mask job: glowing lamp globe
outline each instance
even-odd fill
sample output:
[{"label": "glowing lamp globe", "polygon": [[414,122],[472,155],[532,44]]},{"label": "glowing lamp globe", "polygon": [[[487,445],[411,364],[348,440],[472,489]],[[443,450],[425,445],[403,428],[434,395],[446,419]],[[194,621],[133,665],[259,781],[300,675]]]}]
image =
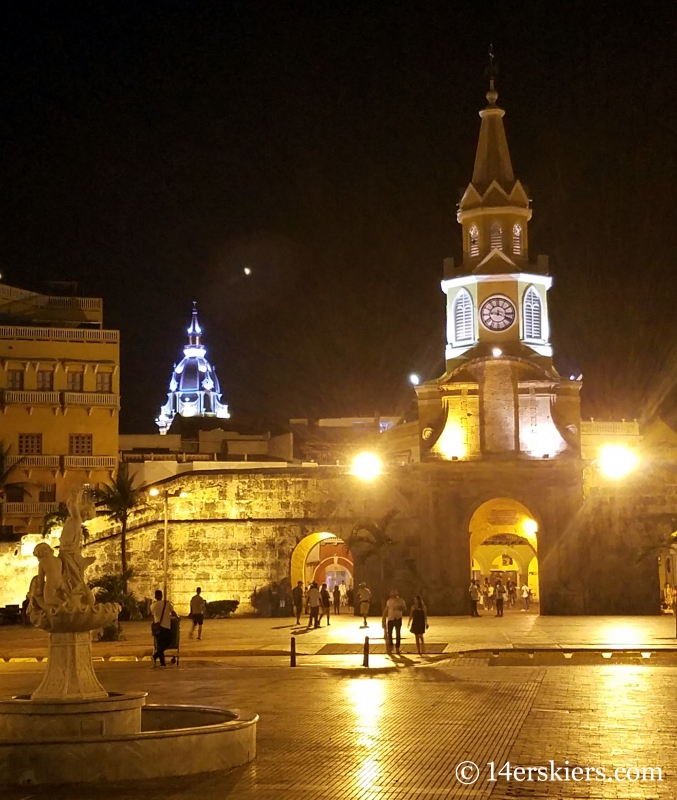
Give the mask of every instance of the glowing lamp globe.
[{"label": "glowing lamp globe", "polygon": [[537,533],[538,529],[538,525],[536,521],[531,518],[525,518],[522,524],[523,529],[526,534],[533,535]]},{"label": "glowing lamp globe", "polygon": [[492,350],[492,355],[497,358],[501,356],[502,355],[502,351],[499,347],[494,347]]},{"label": "glowing lamp globe", "polygon": [[412,386],[416,386],[420,385],[421,379],[420,381],[420,376],[414,373],[413,373],[409,375],[409,381]]},{"label": "glowing lamp globe", "polygon": [[363,452],[356,456],[352,463],[352,468],[351,473],[363,480],[373,480],[381,474],[383,466],[379,457],[373,453],[367,452]]},{"label": "glowing lamp globe", "polygon": [[598,456],[598,462],[601,473],[606,477],[613,480],[619,480],[624,478],[638,467],[639,463],[639,456],[635,450],[625,445],[619,444],[606,444],[601,447]]},{"label": "glowing lamp globe", "polygon": [[153,497],[157,497],[159,494],[160,493],[158,489],[156,488],[151,488],[149,491],[149,495]]}]

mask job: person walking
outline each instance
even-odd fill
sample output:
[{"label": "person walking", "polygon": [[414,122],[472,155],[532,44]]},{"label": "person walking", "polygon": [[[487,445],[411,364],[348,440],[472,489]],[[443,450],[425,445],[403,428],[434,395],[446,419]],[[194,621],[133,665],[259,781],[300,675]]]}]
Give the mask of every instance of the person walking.
[{"label": "person walking", "polygon": [[530,607],[531,595],[531,591],[526,581],[521,588],[521,593],[523,605],[522,611],[524,612],[529,611]]},{"label": "person walking", "polygon": [[340,614],[341,598],[340,590],[338,585],[335,585],[332,592],[334,611],[335,616]]},{"label": "person walking", "polygon": [[269,590],[270,610],[270,616],[275,617],[279,616],[279,589],[277,583],[273,582]]},{"label": "person walking", "polygon": [[191,598],[190,605],[190,615],[193,624],[189,636],[191,639],[197,626],[197,639],[201,641],[204,618],[205,612],[206,614],[207,603],[201,595],[201,587],[196,587],[196,594]]},{"label": "person walking", "polygon": [[488,577],[485,577],[483,591],[485,602],[485,606],[487,610],[493,610],[494,604],[494,587],[490,582]]},{"label": "person walking", "polygon": [[494,588],[496,611],[496,617],[504,617],[504,600],[506,592],[505,586],[503,584],[501,578],[498,578]]},{"label": "person walking", "polygon": [[515,606],[517,594],[517,589],[515,581],[510,578],[507,582],[508,605],[511,609]]},{"label": "person walking", "polygon": [[346,606],[347,604],[347,589],[345,581],[342,581],[339,588],[340,595],[341,605]]},{"label": "person walking", "polygon": [[312,582],[307,594],[307,599],[309,611],[309,619],[307,628],[319,628],[320,596],[320,592],[316,582]]},{"label": "person walking", "polygon": [[363,628],[367,628],[368,626],[367,618],[369,613],[371,601],[371,591],[367,588],[366,583],[362,582],[359,587],[357,597],[359,604],[359,613],[363,618]]},{"label": "person walking", "polygon": [[354,591],[352,587],[348,587],[346,591],[346,606],[354,610]]},{"label": "person walking", "polygon": [[400,597],[397,589],[392,589],[389,598],[386,602],[382,618],[382,624],[386,641],[386,648],[388,653],[392,653],[393,643],[392,635],[394,630],[396,634],[395,643],[395,648],[398,655],[400,655],[402,618],[407,609],[405,601]]},{"label": "person walking", "polygon": [[155,590],[155,601],[151,606],[150,610],[153,617],[152,630],[155,641],[155,652],[152,654],[154,667],[158,659],[161,667],[166,667],[165,656],[165,652],[171,641],[171,617],[179,618],[172,605],[167,599],[163,599],[163,594],[161,590]]},{"label": "person walking", "polygon": [[423,655],[425,651],[424,640],[424,635],[429,626],[427,618],[427,611],[420,595],[416,595],[414,602],[410,611],[409,626],[410,632],[414,634],[418,653],[419,655]]},{"label": "person walking", "polygon": [[480,598],[480,589],[475,579],[472,579],[469,587],[469,591],[471,610],[471,617],[480,617],[478,610],[478,602]]},{"label": "person walking", "polygon": [[330,621],[331,599],[330,594],[327,588],[327,584],[323,583],[320,590],[320,613],[318,622],[318,626],[325,614],[327,618],[327,626],[330,626]]},{"label": "person walking", "polygon": [[296,616],[296,624],[300,626],[300,618],[303,611],[303,581],[298,581],[296,586],[292,590],[292,597],[293,611]]}]

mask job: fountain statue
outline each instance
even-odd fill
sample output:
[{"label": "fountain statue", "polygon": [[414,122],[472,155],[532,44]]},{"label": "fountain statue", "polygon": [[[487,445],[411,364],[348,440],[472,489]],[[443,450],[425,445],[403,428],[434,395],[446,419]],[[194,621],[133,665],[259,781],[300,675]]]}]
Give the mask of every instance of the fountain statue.
[{"label": "fountain statue", "polygon": [[91,631],[113,623],[118,617],[120,606],[116,603],[98,604],[84,577],[85,570],[95,559],[82,557],[82,537],[81,490],[73,490],[67,502],[69,516],[64,524],[61,536],[58,557],[46,542],[39,543],[33,551],[39,563],[38,574],[31,580],[28,611],[31,622],[38,628],[50,633],[48,666],[44,679],[32,697],[42,699],[55,698],[101,698],[109,696],[97,679],[91,662]]},{"label": "fountain statue", "polygon": [[121,609],[118,603],[97,603],[83,573],[96,559],[82,556],[82,528],[81,491],[72,492],[68,501],[69,516],[62,529],[58,556],[47,542],[40,542],[33,550],[38,562],[38,574],[30,582],[28,614],[33,625],[49,634],[49,655],[43,680],[32,694],[0,701],[0,785],[64,784],[164,777],[230,769],[256,757],[256,714],[243,719],[240,714],[223,708],[183,705],[145,705],[146,692],[108,693],[99,682],[92,665],[91,632],[115,622]]}]

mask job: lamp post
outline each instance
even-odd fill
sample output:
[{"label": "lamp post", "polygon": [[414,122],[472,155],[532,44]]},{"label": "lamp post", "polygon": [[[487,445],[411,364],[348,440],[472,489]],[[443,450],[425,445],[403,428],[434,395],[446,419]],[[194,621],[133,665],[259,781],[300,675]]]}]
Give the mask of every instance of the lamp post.
[{"label": "lamp post", "polygon": [[152,488],[149,492],[151,496],[156,497],[162,494],[163,498],[164,525],[163,540],[163,597],[167,600],[168,574],[168,533],[169,511],[169,498],[185,498],[189,495],[184,491],[176,491],[171,493],[167,490],[160,490],[156,488]]}]

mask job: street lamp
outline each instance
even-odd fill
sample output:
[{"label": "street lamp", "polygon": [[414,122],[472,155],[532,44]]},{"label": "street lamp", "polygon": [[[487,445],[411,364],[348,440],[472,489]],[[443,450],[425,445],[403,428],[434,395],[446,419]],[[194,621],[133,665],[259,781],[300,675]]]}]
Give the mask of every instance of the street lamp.
[{"label": "street lamp", "polygon": [[357,455],[352,462],[352,466],[351,473],[363,480],[369,481],[374,479],[381,474],[383,467],[382,461],[376,454],[368,452],[364,452]]},{"label": "street lamp", "polygon": [[601,472],[605,477],[614,480],[621,480],[638,468],[640,459],[636,451],[632,448],[622,444],[609,443],[602,446],[599,452],[597,461]]},{"label": "street lamp", "polygon": [[169,498],[184,498],[188,497],[188,493],[184,491],[176,491],[171,493],[167,490],[160,490],[154,487],[149,492],[150,496],[157,497],[162,493],[163,499],[164,521],[163,552],[163,597],[167,600],[168,570],[168,524]]}]

